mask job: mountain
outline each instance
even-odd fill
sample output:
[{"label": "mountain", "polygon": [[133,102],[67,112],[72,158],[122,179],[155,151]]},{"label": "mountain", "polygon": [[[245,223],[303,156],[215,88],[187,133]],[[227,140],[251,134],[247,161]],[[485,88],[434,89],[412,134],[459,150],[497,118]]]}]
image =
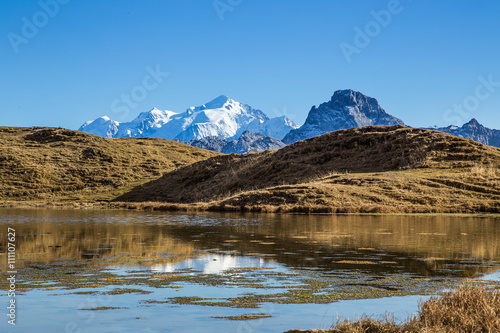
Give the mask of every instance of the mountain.
[{"label": "mountain", "polygon": [[155,180],[137,187],[115,200],[129,202],[163,202],[167,208],[173,208],[177,204],[192,204],[198,209],[267,212],[368,213],[455,213],[500,212],[500,180],[498,168],[500,161],[500,149],[438,131],[400,126],[368,126],[360,129],[339,130],[292,144],[278,150],[246,155],[220,155],[172,171]]},{"label": "mountain", "polygon": [[88,121],[79,128],[79,130],[90,134],[97,135],[102,137],[109,138],[115,137],[119,129],[120,123],[112,120],[108,116],[103,116],[92,121]]},{"label": "mountain", "polygon": [[[119,126],[119,130],[116,137],[147,137],[153,133],[171,120],[171,118],[178,114],[172,111],[165,110],[161,110],[154,108],[147,112],[142,113],[132,121],[128,123],[124,123],[122,126]],[[124,124],[128,124],[125,127]]]},{"label": "mountain", "polygon": [[258,133],[253,133],[249,131],[245,131],[239,138],[231,141],[224,140],[216,136],[206,137],[201,139],[184,142],[187,144],[196,147],[219,152],[226,154],[245,154],[254,151],[262,152],[269,149],[273,150],[280,149],[286,146],[283,142],[275,138]]},{"label": "mountain", "polygon": [[[184,113],[176,113],[168,110],[164,111],[154,108],[147,112],[142,113],[132,121],[121,123],[104,116],[85,123],[79,130],[92,134],[109,138],[146,137],[174,139],[215,151],[241,152],[246,153],[254,148],[260,151],[268,149],[277,149],[283,144],[289,144],[341,129],[358,128],[374,125],[390,126],[395,125],[404,125],[403,121],[385,112],[376,99],[366,96],[359,92],[348,89],[335,91],[330,101],[312,107],[304,124],[300,128],[285,116],[270,118],[261,111],[235,101],[223,95],[201,106],[188,108]],[[475,118],[461,127],[455,126],[427,128],[458,136],[472,139],[483,144],[500,147],[500,130],[490,129],[480,124]],[[246,131],[263,134],[268,139],[245,137],[240,148],[236,148],[238,143],[233,143]],[[271,138],[283,140],[272,141]]]},{"label": "mountain", "polygon": [[205,137],[216,136],[222,139],[230,139],[239,137],[245,131],[248,126],[254,126],[265,122],[270,119],[261,111],[235,101],[226,96],[222,95],[210,102],[201,106],[195,107],[191,107],[185,112],[174,116],[171,121],[167,123],[156,131],[152,136],[160,138],[171,139],[175,138],[184,141],[197,140]]},{"label": "mountain", "polygon": [[109,138],[138,137],[149,137],[169,139],[177,139],[185,142],[215,136],[221,139],[235,139],[248,130],[270,136],[282,137],[291,130],[298,127],[287,117],[278,117],[270,119],[265,113],[249,106],[235,101],[226,96],[222,95],[207,103],[197,107],[191,107],[181,114],[170,111],[162,111],[155,108],[147,112],[142,113],[136,118],[130,122],[119,123],[106,116],[85,123],[79,130],[89,133]]},{"label": "mountain", "polygon": [[313,106],[309,113],[305,122],[300,128],[292,130],[283,138],[283,142],[289,144],[306,139],[341,129],[358,128],[375,125],[404,125],[403,121],[393,116],[386,113],[380,106],[376,99],[364,95],[361,93],[349,89],[345,90],[339,90],[335,92],[330,101],[321,104],[319,107]]},{"label": "mountain", "polygon": [[293,121],[286,116],[272,118],[262,123],[255,123],[249,126],[247,130],[256,133],[261,133],[267,136],[281,140],[288,134],[291,130],[299,128]]},{"label": "mountain", "polygon": [[441,128],[436,127],[428,128],[435,130],[448,133],[456,136],[473,139],[475,141],[491,146],[500,147],[500,130],[492,129],[486,127],[482,125],[474,118],[469,121],[461,127],[456,126],[440,127]]},{"label": "mountain", "polygon": [[151,111],[140,113],[140,115],[130,122],[122,123],[112,120],[107,116],[103,116],[92,121],[88,121],[79,128],[79,130],[90,134],[97,135],[102,137],[111,138],[140,137],[146,137],[171,120],[171,117],[177,114],[177,113],[170,111],[164,111],[153,108]]}]

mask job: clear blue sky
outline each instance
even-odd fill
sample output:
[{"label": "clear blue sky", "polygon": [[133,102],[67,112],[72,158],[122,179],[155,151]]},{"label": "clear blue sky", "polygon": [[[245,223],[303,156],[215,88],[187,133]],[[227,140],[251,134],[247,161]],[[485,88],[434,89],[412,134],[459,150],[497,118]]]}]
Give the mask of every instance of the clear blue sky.
[{"label": "clear blue sky", "polygon": [[[119,121],[127,121],[154,107],[180,112],[193,105],[200,105],[222,94],[262,110],[270,116],[287,115],[301,126],[311,107],[329,100],[335,90],[350,88],[376,98],[384,109],[412,126],[461,124],[473,117],[488,127],[500,129],[500,1],[406,0],[394,1],[274,0],[149,0],[65,1],[56,8],[53,0],[31,1],[0,0],[0,111],[0,125],[17,126],[60,126],[76,130],[85,121],[104,115]],[[133,92],[136,97],[126,105],[120,97]],[[157,68],[169,76],[146,77]],[[356,31],[369,32],[369,43],[358,36]],[[356,48],[356,52],[345,57],[345,45]],[[390,20],[383,15],[376,21],[371,12],[390,14]],[[463,108],[454,110],[454,103]]]}]

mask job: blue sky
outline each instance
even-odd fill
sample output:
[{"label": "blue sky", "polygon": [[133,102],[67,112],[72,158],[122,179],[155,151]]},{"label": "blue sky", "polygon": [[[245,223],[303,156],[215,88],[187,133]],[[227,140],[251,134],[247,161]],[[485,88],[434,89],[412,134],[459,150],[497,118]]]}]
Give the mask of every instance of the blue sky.
[{"label": "blue sky", "polygon": [[[270,116],[287,115],[301,126],[311,107],[329,100],[335,90],[350,88],[376,98],[384,109],[412,126],[461,124],[474,117],[490,128],[500,128],[500,22],[500,1],[450,1],[415,0],[365,1],[301,0],[152,0],[136,1],[124,0],[90,1],[66,0],[18,1],[0,0],[0,87],[2,94],[0,100],[1,126],[60,126],[76,130],[85,121],[106,115],[118,121],[127,121],[154,107],[180,112],[193,105],[201,105],[222,94],[262,110]],[[134,96],[124,102],[122,95]]]}]

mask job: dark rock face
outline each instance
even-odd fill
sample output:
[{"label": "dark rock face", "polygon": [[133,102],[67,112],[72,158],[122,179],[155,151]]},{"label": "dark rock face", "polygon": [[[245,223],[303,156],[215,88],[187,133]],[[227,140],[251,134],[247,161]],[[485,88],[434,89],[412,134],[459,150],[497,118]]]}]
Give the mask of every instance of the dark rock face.
[{"label": "dark rock face", "polygon": [[475,141],[491,146],[500,147],[500,130],[492,129],[486,127],[482,125],[474,118],[469,121],[461,127],[456,126],[452,126],[437,128],[439,127],[428,128],[435,130],[448,133],[456,136],[473,139]]},{"label": "dark rock face", "polygon": [[[218,152],[222,152],[223,149],[228,143],[229,142],[216,136],[211,136],[209,137],[204,138],[197,140],[193,140],[185,142],[183,142],[187,144],[196,147],[209,150]],[[174,140],[177,141],[182,142],[184,141],[178,140]]]},{"label": "dark rock face", "polygon": [[313,106],[303,126],[288,133],[282,141],[287,144],[324,134],[328,132],[344,129],[355,128],[360,128],[366,126],[379,125],[383,126],[404,125],[403,121],[393,116],[386,113],[380,106],[377,100],[366,96],[359,92],[348,89],[336,91],[330,101],[321,104],[319,107]]},{"label": "dark rock face", "polygon": [[244,154],[257,151],[261,152],[271,148],[273,150],[282,148],[286,146],[283,142],[274,138],[258,133],[256,134],[249,131],[246,131],[237,139],[231,141],[227,141],[215,136],[208,137],[197,140],[193,140],[185,143],[192,146],[228,154],[236,153],[237,154]]}]

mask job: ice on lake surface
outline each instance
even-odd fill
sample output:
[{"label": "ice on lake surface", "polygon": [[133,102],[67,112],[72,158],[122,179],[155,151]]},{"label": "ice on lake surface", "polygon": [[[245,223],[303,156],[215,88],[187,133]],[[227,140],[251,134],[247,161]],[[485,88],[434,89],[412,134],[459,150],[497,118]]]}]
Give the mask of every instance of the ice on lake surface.
[{"label": "ice on lake surface", "polygon": [[[388,310],[402,320],[417,311],[418,300],[444,289],[452,288],[468,279],[500,281],[500,219],[487,217],[415,216],[333,216],[153,213],[132,211],[39,210],[1,209],[2,234],[9,227],[16,229],[16,264],[19,282],[17,332],[279,332],[294,328],[328,328],[339,316],[352,318],[368,314],[382,315]],[[3,272],[6,272],[6,251],[2,251]],[[7,237],[3,235],[0,245],[5,249]],[[9,329],[5,320],[0,330]]]}]

